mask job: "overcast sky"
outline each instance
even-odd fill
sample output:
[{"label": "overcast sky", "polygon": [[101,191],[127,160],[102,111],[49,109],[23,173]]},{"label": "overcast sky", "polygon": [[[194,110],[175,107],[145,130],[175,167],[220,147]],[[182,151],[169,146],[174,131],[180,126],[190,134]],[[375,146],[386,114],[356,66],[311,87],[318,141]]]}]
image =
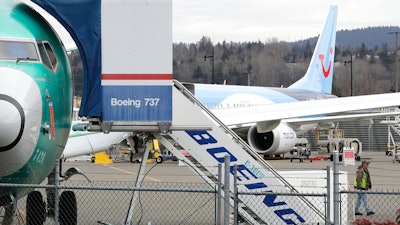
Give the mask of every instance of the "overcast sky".
[{"label": "overcast sky", "polygon": [[400,26],[400,4],[399,0],[278,0],[276,1],[263,0],[173,0],[173,43],[183,42],[192,43],[199,41],[202,36],[210,37],[212,42],[215,44],[224,40],[237,42],[256,41],[264,42],[276,37],[279,41],[295,41],[319,35],[321,31],[329,10],[330,5],[334,5],[338,6],[338,13],[337,30],[348,29],[365,28],[371,26]]},{"label": "overcast sky", "polygon": [[374,0],[278,0],[274,1],[266,0],[203,0],[199,1],[187,0],[173,0],[173,42],[194,42],[199,41],[202,36],[208,36],[215,43],[223,41],[265,41],[272,38],[277,38],[284,41],[294,41],[311,37],[318,35],[321,31],[329,10],[330,5],[334,5],[338,6],[338,15],[337,30],[362,28],[372,26],[387,26],[391,25],[396,26],[400,26],[400,2],[397,0],[384,0],[380,1]]}]

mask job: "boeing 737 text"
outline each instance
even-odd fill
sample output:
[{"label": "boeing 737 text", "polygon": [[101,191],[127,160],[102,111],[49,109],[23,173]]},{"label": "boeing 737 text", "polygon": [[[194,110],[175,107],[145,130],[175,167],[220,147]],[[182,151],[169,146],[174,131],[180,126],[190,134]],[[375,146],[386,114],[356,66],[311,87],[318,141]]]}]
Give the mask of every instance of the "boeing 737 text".
[{"label": "boeing 737 text", "polygon": [[[141,100],[137,99],[130,99],[130,98],[122,100],[123,99],[112,98],[110,99],[111,103],[111,106],[133,106],[137,108],[140,108],[142,104],[141,105]],[[145,107],[146,106],[157,106],[160,99],[158,98],[144,98]]]}]

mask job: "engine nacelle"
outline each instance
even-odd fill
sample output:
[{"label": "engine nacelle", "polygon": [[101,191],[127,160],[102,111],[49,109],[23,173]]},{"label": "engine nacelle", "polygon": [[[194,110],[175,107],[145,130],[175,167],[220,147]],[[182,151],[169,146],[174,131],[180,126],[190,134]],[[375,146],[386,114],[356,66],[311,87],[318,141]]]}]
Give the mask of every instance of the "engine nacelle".
[{"label": "engine nacelle", "polygon": [[250,146],[260,154],[271,155],[280,154],[284,153],[289,152],[296,143],[297,137],[295,131],[291,128],[285,124],[281,123],[276,129],[263,133],[257,133],[257,126],[252,126],[249,130],[247,135],[247,139]]}]

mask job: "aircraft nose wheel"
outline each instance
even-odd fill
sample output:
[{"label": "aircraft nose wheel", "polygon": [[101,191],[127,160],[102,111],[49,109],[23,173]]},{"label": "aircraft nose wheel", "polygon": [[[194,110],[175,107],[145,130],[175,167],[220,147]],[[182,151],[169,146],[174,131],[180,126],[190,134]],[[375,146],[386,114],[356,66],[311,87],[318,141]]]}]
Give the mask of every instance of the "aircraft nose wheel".
[{"label": "aircraft nose wheel", "polygon": [[43,201],[42,194],[38,191],[33,191],[28,194],[27,198],[26,211],[26,224],[29,225],[43,225],[43,224],[45,220],[45,210],[46,212],[45,206],[45,202]]},{"label": "aircraft nose wheel", "polygon": [[77,223],[77,203],[75,193],[72,191],[63,191],[60,197],[59,210],[59,219],[60,225],[76,225]]},{"label": "aircraft nose wheel", "polygon": [[[26,225],[43,225],[46,218],[46,205],[43,199],[42,194],[38,191],[33,191],[28,194],[26,208]],[[59,221],[60,225],[77,225],[77,204],[76,197],[73,191],[65,191],[60,195],[59,210]]]}]

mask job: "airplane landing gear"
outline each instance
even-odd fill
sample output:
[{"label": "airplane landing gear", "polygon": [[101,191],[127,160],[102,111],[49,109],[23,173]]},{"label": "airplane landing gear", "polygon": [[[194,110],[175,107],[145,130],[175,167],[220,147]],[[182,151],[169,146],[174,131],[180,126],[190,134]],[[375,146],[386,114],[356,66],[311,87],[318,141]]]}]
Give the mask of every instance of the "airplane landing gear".
[{"label": "airplane landing gear", "polygon": [[[56,219],[56,212],[58,212],[58,220],[60,225],[77,225],[77,201],[75,193],[72,191],[63,191],[59,196],[55,188],[46,188],[46,200],[44,200],[41,192],[35,191],[30,192],[27,197],[26,208],[26,225],[43,225],[47,217]],[[48,175],[47,180],[49,185],[59,185],[60,182],[68,180],[72,176],[78,174],[83,175],[90,183],[90,180],[77,168],[70,168],[62,174],[60,173],[62,160],[56,165],[51,173]],[[4,203],[6,211],[5,215],[11,215],[5,219],[10,222],[5,223],[8,225],[12,223],[12,216],[15,211],[16,201],[14,204],[11,197],[4,200],[7,200],[8,205]],[[57,195],[59,198],[58,206],[57,208],[56,201]],[[4,225],[4,218],[3,220],[3,225]]]},{"label": "airplane landing gear", "polygon": [[[43,225],[47,215],[48,216],[54,216],[54,207],[51,207],[52,204],[49,201],[48,205],[47,214],[46,211],[46,204],[43,200],[42,194],[38,191],[33,191],[28,194],[26,208],[26,225]],[[59,205],[59,221],[60,225],[77,225],[77,203],[75,194],[71,191],[65,191],[61,193]]]},{"label": "airplane landing gear", "polygon": [[[56,219],[56,214],[57,210],[56,203],[56,197],[58,194],[54,188],[46,188],[47,204],[43,200],[42,193],[38,191],[33,191],[28,194],[26,208],[26,219],[27,225],[43,225],[43,224],[47,217],[52,217],[50,218]],[[59,200],[58,209],[58,220],[60,225],[77,225],[77,202],[75,194],[73,191],[63,191],[60,196]],[[49,185],[58,185],[60,182],[60,176],[62,179],[61,181],[65,181],[75,174],[80,174],[84,176],[88,179],[78,168],[70,168],[63,174],[58,173],[61,169],[61,161],[59,162],[48,176],[47,180]]]}]

